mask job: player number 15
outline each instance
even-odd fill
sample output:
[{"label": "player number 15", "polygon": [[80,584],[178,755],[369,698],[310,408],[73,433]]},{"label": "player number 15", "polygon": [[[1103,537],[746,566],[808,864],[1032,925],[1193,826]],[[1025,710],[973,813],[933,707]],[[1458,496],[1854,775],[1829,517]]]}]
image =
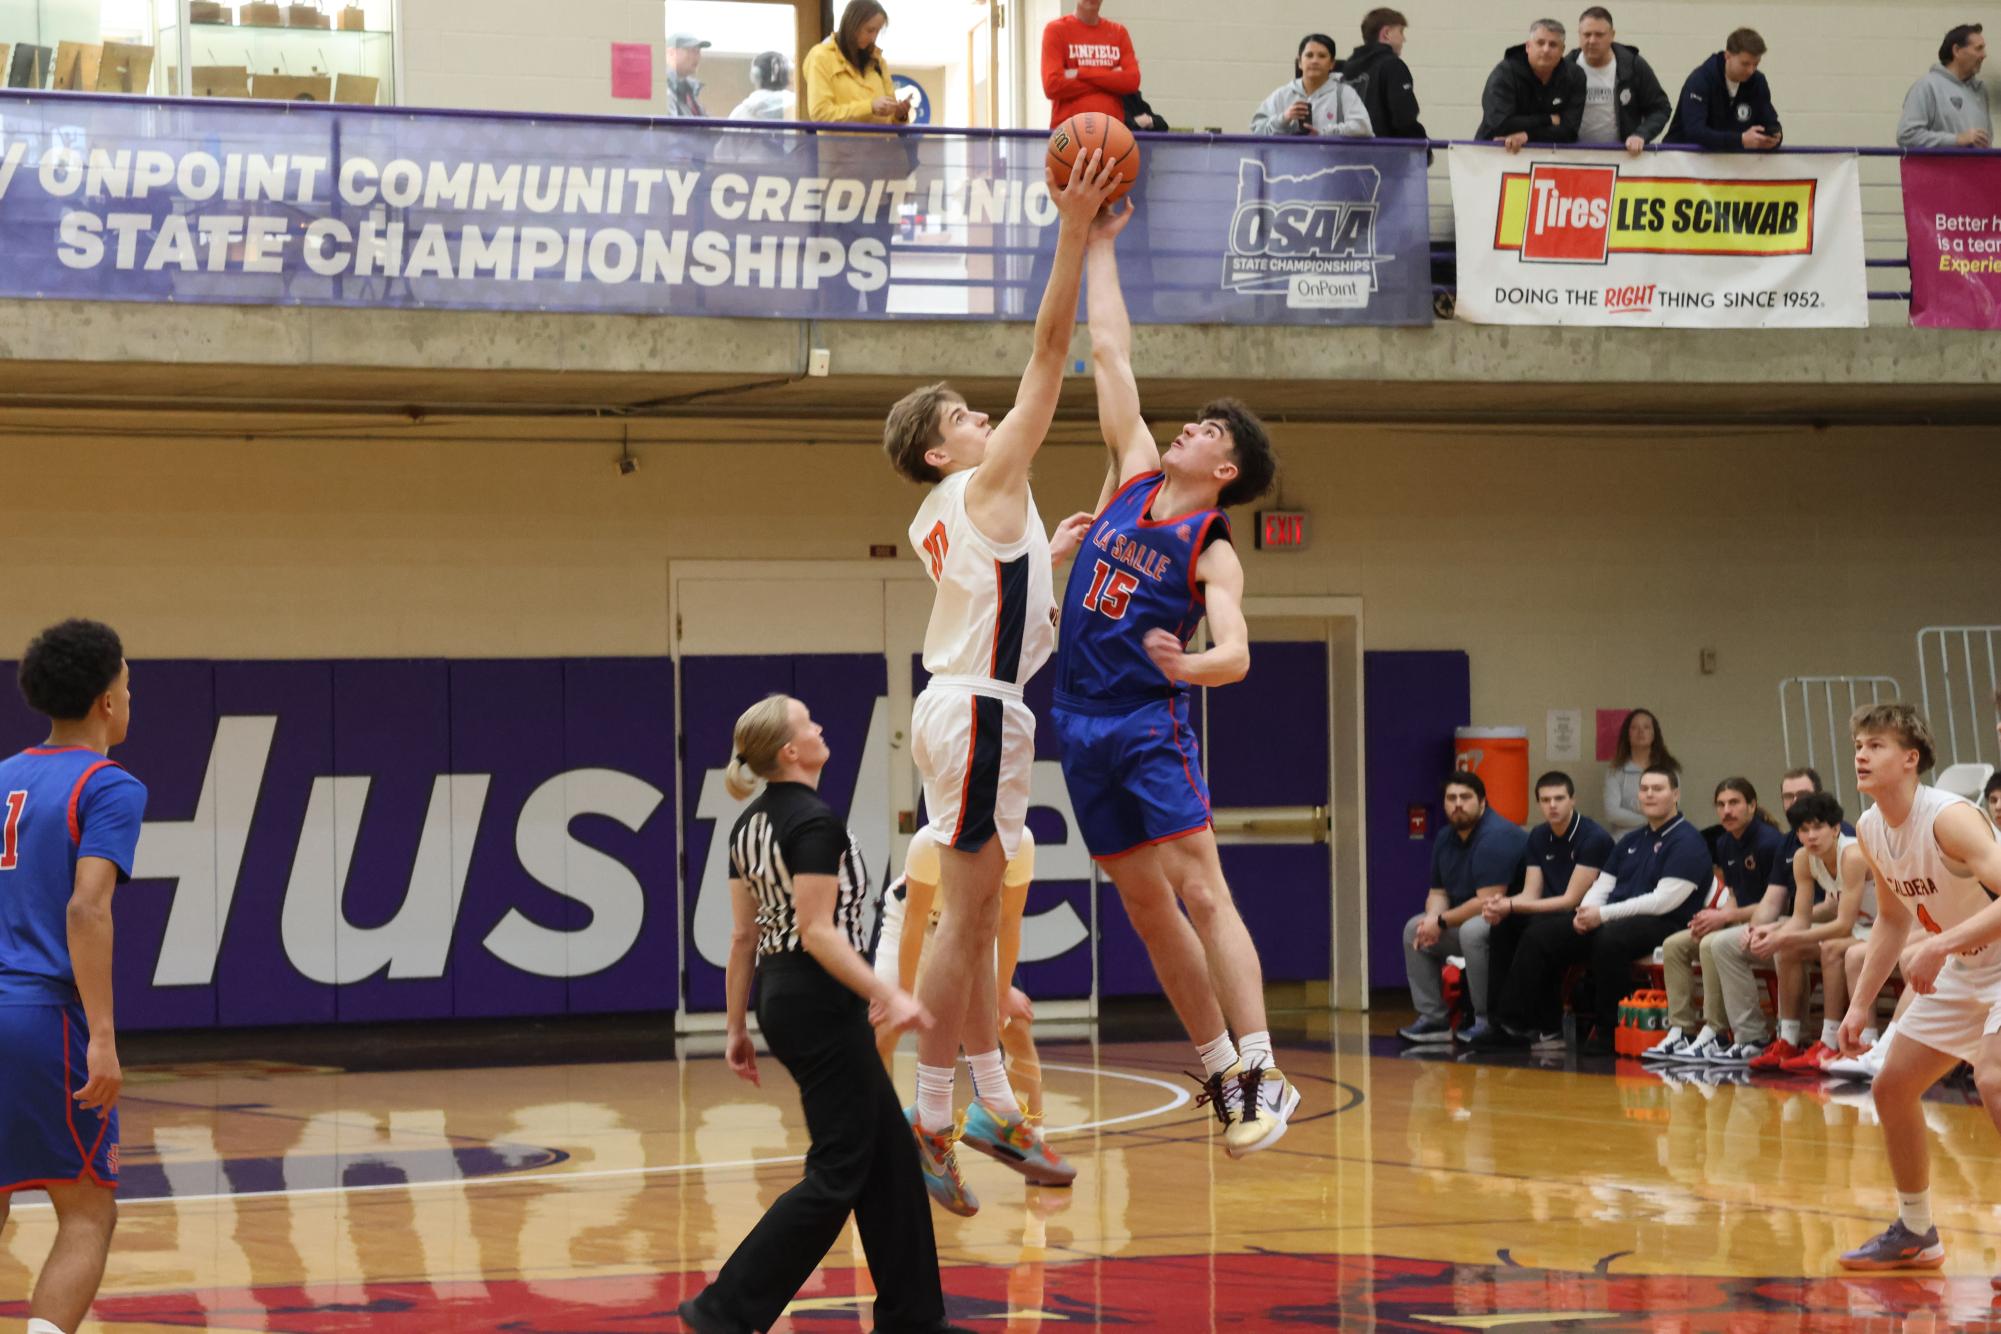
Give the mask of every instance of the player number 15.
[{"label": "player number 15", "polygon": [[1083,601],[1085,609],[1099,612],[1113,620],[1121,620],[1126,612],[1130,595],[1137,587],[1137,577],[1126,570],[1115,571],[1103,560],[1096,562],[1092,586]]}]

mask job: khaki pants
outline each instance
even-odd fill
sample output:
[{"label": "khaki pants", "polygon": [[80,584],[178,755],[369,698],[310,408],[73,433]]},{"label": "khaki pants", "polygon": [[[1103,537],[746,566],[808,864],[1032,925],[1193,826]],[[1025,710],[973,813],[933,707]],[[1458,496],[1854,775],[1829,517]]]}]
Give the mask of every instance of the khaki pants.
[{"label": "khaki pants", "polygon": [[1669,999],[1669,1022],[1692,1036],[1699,1026],[1693,998],[1693,963],[1699,958],[1704,981],[1701,1020],[1720,1032],[1729,1031],[1737,1043],[1768,1043],[1773,1033],[1762,1004],[1762,988],[1753,971],[1755,962],[1747,949],[1748,926],[1742,924],[1712,931],[1698,942],[1689,930],[1670,937],[1663,947],[1665,981]]}]

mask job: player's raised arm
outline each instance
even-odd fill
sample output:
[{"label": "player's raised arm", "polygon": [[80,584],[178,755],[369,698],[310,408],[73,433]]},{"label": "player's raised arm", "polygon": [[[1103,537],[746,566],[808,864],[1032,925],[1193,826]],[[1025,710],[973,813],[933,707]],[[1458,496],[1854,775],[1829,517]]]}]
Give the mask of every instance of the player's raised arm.
[{"label": "player's raised arm", "polygon": [[1160,467],[1160,452],[1142,416],[1135,378],[1130,362],[1131,342],[1130,320],[1122,292],[1115,250],[1116,237],[1131,217],[1134,205],[1128,203],[1123,210],[1109,214],[1093,226],[1086,258],[1088,315],[1101,431],[1111,456],[1111,470],[1098,507],[1101,511],[1114,492],[1132,478]]},{"label": "player's raised arm", "polygon": [[1225,540],[1213,543],[1197,562],[1196,577],[1204,586],[1204,607],[1212,646],[1202,653],[1190,655],[1171,631],[1159,628],[1149,631],[1144,642],[1149,656],[1171,680],[1202,686],[1222,686],[1240,681],[1249,673],[1250,659],[1247,624],[1241,607],[1244,583],[1243,569],[1233,546]]},{"label": "player's raised arm", "polygon": [[1083,254],[1090,227],[1119,179],[1101,150],[1093,150],[1089,158],[1077,162],[1068,185],[1053,191],[1059,214],[1059,229],[1054,262],[1038,313],[1031,356],[1012,408],[992,432],[982,464],[966,489],[969,507],[1024,492],[1031,462],[1046,436],[1059,399],[1080,287]]}]

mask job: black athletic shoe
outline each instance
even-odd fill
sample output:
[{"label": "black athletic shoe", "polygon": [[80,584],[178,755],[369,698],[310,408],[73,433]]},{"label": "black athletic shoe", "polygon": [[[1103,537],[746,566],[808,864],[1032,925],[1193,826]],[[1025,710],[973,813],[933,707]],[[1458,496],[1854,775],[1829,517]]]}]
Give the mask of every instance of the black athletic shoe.
[{"label": "black athletic shoe", "polygon": [[681,1320],[684,1328],[699,1334],[753,1334],[746,1326],[740,1326],[710,1314],[699,1307],[696,1300],[691,1298],[680,1303],[677,1308],[677,1314]]}]

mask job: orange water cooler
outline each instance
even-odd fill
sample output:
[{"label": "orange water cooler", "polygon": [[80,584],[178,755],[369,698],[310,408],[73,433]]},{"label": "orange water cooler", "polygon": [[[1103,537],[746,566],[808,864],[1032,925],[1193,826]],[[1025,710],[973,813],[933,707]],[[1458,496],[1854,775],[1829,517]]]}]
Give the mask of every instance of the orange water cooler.
[{"label": "orange water cooler", "polygon": [[1486,789],[1489,807],[1504,818],[1522,825],[1528,824],[1530,809],[1528,738],[1526,729],[1518,727],[1460,727],[1455,730],[1455,768],[1478,774]]}]

